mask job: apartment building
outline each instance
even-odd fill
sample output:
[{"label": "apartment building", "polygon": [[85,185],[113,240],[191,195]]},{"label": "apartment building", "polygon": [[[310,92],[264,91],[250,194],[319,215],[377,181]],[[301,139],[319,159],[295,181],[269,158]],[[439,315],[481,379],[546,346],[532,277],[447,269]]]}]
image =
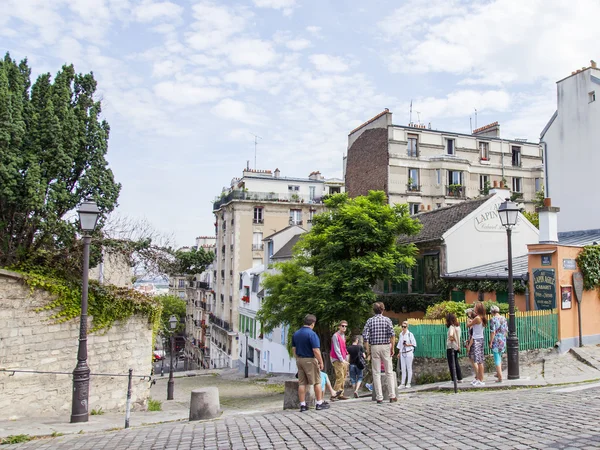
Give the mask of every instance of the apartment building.
[{"label": "apartment building", "polygon": [[214,309],[210,314],[211,340],[210,352],[211,356],[211,368],[236,367],[239,356],[240,331],[242,337],[244,330],[239,329],[239,312],[241,273],[246,270],[263,264],[264,252],[263,238],[292,225],[302,226],[306,230],[310,229],[313,216],[323,210],[323,196],[344,191],[343,181],[339,179],[326,180],[319,172],[312,172],[307,178],[285,177],[281,175],[279,170],[252,170],[247,168],[243,172],[241,178],[234,178],[231,182],[214,201],[213,210],[215,215],[216,245],[215,267],[213,275],[216,300]]},{"label": "apartment building", "polygon": [[598,190],[596,184],[597,171],[600,166],[600,153],[597,148],[600,137],[600,71],[595,62],[591,61],[589,66],[575,71],[569,76],[557,82],[557,109],[541,134],[541,141],[546,153],[546,196],[552,198],[552,204],[561,209],[558,219],[558,232],[565,232],[600,229],[600,209],[593,206],[595,194]]},{"label": "apartment building", "polygon": [[345,187],[351,197],[365,194],[370,190],[384,190],[388,196],[391,204],[408,203],[411,215],[424,210],[431,210],[488,194],[490,189],[504,184],[527,210],[533,211],[535,194],[543,188],[543,161],[540,145],[520,139],[501,139],[500,134],[500,125],[496,122],[477,129],[471,134],[435,130],[424,125],[412,124],[406,126],[393,124],[391,112],[387,109],[350,132],[348,139],[348,149],[344,164]]}]

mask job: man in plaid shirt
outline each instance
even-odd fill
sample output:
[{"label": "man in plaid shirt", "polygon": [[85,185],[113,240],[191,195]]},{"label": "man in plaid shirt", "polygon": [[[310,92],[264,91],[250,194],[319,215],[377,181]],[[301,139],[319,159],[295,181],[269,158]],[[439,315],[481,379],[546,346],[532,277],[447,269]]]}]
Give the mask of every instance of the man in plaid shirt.
[{"label": "man in plaid shirt", "polygon": [[375,315],[367,321],[363,332],[366,353],[370,353],[373,377],[373,381],[377,403],[381,405],[383,398],[381,380],[381,367],[382,361],[384,367],[386,380],[390,397],[390,403],[397,402],[397,399],[395,395],[392,362],[392,357],[394,353],[395,335],[391,320],[382,314],[385,309],[383,302],[377,302],[373,304],[373,308]]}]

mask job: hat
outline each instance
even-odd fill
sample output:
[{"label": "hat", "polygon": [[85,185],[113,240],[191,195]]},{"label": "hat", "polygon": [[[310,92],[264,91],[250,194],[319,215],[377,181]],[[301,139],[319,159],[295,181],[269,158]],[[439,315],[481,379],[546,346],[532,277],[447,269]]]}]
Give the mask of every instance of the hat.
[{"label": "hat", "polygon": [[492,305],[490,309],[492,313],[493,312],[499,312],[500,310],[498,306],[496,305]]}]

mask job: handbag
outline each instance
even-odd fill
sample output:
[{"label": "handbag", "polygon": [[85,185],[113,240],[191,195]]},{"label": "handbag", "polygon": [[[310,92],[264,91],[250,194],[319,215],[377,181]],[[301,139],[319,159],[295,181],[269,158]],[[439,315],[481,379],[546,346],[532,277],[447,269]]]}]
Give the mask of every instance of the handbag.
[{"label": "handbag", "polygon": [[366,362],[363,355],[363,351],[362,346],[359,350],[359,354],[355,364],[358,369],[360,370],[364,370],[366,367]]}]

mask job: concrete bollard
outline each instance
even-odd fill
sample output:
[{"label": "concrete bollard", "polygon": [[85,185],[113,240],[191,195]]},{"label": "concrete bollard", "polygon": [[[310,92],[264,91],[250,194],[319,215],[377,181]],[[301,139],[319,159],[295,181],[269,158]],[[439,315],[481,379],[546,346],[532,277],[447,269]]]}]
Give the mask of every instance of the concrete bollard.
[{"label": "concrete bollard", "polygon": [[189,421],[213,419],[221,415],[219,396],[219,392],[217,387],[208,387],[192,390],[191,395],[190,410]]},{"label": "concrete bollard", "polygon": [[[300,403],[298,397],[298,380],[294,380],[285,382],[284,401],[283,409],[300,409]],[[306,395],[305,399],[307,406],[311,407],[315,407],[315,403],[314,386],[307,386]]]},{"label": "concrete bollard", "polygon": [[[382,373],[381,376],[382,391],[383,397],[384,400],[388,400],[390,398],[386,381],[386,378],[384,373]],[[393,387],[393,394],[391,395],[397,395],[397,376],[396,372],[392,372],[392,377],[393,381],[392,385]],[[375,391],[374,384],[373,385],[372,400],[376,400],[376,395]]]}]

